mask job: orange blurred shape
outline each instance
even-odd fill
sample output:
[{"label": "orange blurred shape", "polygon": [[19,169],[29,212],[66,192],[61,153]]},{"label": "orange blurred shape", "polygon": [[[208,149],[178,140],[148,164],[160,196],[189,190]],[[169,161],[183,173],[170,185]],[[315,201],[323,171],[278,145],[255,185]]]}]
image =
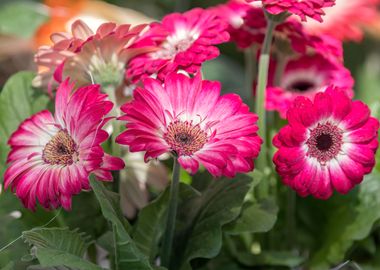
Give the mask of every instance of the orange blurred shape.
[{"label": "orange blurred shape", "polygon": [[49,12],[50,18],[47,22],[40,26],[35,35],[35,43],[36,47],[43,45],[51,45],[50,35],[55,32],[61,32],[66,31],[66,25],[69,20],[73,17],[80,13],[84,6],[87,0],[45,0],[44,4],[49,7]]},{"label": "orange blurred shape", "polygon": [[153,20],[138,12],[129,9],[123,8],[100,1],[86,0],[45,0],[44,3],[49,9],[50,19],[39,28],[36,33],[34,38],[35,48],[37,48],[42,45],[53,45],[50,39],[50,35],[55,32],[65,32],[70,31],[70,25],[73,21],[73,19],[82,19],[89,25],[92,30],[95,30],[102,23],[108,21],[112,21],[119,24],[126,23],[134,25],[136,24],[147,23]]}]

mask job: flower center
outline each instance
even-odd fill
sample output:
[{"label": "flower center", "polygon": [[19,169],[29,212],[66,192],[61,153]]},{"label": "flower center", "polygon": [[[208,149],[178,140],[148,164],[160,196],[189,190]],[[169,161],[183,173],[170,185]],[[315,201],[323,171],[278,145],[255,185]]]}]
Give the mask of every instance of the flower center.
[{"label": "flower center", "polygon": [[316,87],[314,83],[309,81],[303,80],[302,80],[294,82],[292,85],[289,86],[288,90],[298,92],[305,92],[309,90],[314,89]]},{"label": "flower center", "polygon": [[183,52],[190,48],[193,43],[198,39],[199,35],[198,31],[195,29],[186,30],[188,29],[182,29],[176,31],[174,35],[169,36],[165,42],[161,45],[161,49],[155,52],[151,53],[151,57],[154,59],[171,59],[175,57],[179,52]]},{"label": "flower center", "polygon": [[200,128],[199,124],[194,125],[190,122],[186,121],[183,122],[178,120],[176,120],[168,125],[167,131],[163,136],[165,140],[170,146],[173,151],[180,156],[182,155],[189,156],[203,147],[206,142],[208,137],[206,133]]},{"label": "flower center", "polygon": [[52,165],[70,165],[79,160],[78,155],[77,148],[75,142],[65,130],[60,130],[46,145],[43,151],[42,157],[45,162]]},{"label": "flower center", "polygon": [[336,157],[340,150],[342,145],[342,135],[343,131],[335,125],[328,122],[324,124],[320,124],[316,127],[310,132],[310,136],[306,143],[308,147],[308,151],[307,155],[316,158],[322,164]]}]

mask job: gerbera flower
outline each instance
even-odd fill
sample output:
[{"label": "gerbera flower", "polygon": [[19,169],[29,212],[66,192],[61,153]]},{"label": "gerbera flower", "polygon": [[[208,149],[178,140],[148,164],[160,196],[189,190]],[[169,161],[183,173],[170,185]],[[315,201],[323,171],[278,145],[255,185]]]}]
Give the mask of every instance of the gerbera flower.
[{"label": "gerbera flower", "polygon": [[[37,77],[33,80],[33,85],[38,87],[47,86],[51,89],[55,80],[56,82],[60,82],[69,76],[75,82],[77,86],[93,83],[98,83],[104,86],[111,84],[117,86],[122,82],[126,63],[134,56],[147,51],[151,51],[153,48],[148,46],[149,42],[145,39],[140,38],[141,33],[146,27],[146,25],[139,25],[132,28],[128,24],[117,26],[113,23],[105,23],[100,26],[95,33],[81,20],[77,20],[72,25],[72,34],[66,33],[55,33],[50,36],[54,44],[53,46],[44,46],[40,47],[35,57],[39,70]],[[135,41],[139,38],[139,42]]]},{"label": "gerbera flower", "polygon": [[96,85],[80,88],[71,95],[73,87],[67,80],[58,87],[55,106],[56,110],[54,117],[48,110],[41,111],[23,122],[10,138],[8,143],[11,147],[7,162],[10,164],[5,173],[4,180],[5,188],[11,186],[26,207],[34,211],[37,199],[44,208],[56,208],[60,206],[68,210],[71,208],[71,196],[77,194],[83,189],[89,189],[89,174],[94,173],[100,180],[111,181],[112,177],[110,170],[120,170],[125,166],[121,159],[105,154],[100,144],[108,139],[108,133],[101,128],[108,121],[104,118],[113,106],[112,102],[106,100],[107,96],[100,93],[100,87]]},{"label": "gerbera flower", "polygon": [[313,55],[304,55],[290,61],[286,64],[284,72],[278,86],[274,86],[274,71],[277,65],[273,62],[270,69],[271,73],[270,85],[267,89],[266,102],[266,108],[269,110],[274,110],[279,112],[282,118],[286,118],[286,113],[293,102],[298,96],[304,96],[312,99],[318,92],[323,92],[329,85],[333,85],[345,90],[348,95],[352,98],[353,94],[352,87],[353,89],[354,81],[351,76],[350,71],[343,66],[343,64],[337,61],[333,62],[318,54]]},{"label": "gerbera flower", "polygon": [[323,22],[322,17],[325,13],[324,12],[324,8],[334,6],[336,0],[247,0],[248,2],[261,1],[264,7],[268,12],[272,14],[277,15],[281,13],[288,12],[296,15],[300,17],[302,21],[306,21],[306,17],[311,18],[319,22]]},{"label": "gerbera flower", "polygon": [[128,65],[127,74],[127,78],[135,82],[144,77],[148,77],[153,74],[162,79],[169,73],[181,69],[190,73],[196,73],[200,68],[201,64],[207,60],[213,59],[219,55],[219,51],[214,45],[229,41],[229,35],[227,31],[227,24],[217,17],[213,12],[199,8],[195,8],[182,14],[178,13],[174,13],[164,17],[161,23],[153,23],[150,30],[144,36],[152,40],[155,40],[158,47],[156,51],[135,57]]},{"label": "gerbera flower", "polygon": [[274,156],[273,160],[277,171],[285,184],[297,191],[299,195],[304,196],[311,195],[317,198],[326,199],[332,195],[334,189],[340,193],[346,193],[362,181],[364,175],[370,173],[375,163],[375,154],[378,147],[378,135],[379,121],[370,116],[370,109],[360,101],[352,101],[345,93],[331,87],[324,93],[318,93],[312,101],[304,96],[296,99],[292,107],[288,112],[287,117],[289,124],[280,130],[273,140],[273,144],[279,149]]},{"label": "gerbera flower", "polygon": [[316,35],[323,34],[327,34],[333,36],[338,39],[343,41],[348,40],[361,41],[363,37],[363,28],[373,25],[380,17],[377,9],[380,3],[380,0],[336,0],[336,5],[326,10],[323,23],[317,23],[314,21],[308,21],[304,23],[306,30],[311,33]]},{"label": "gerbera flower", "polygon": [[257,116],[249,111],[248,106],[242,103],[241,99],[238,95],[232,94],[220,96],[220,86],[219,82],[202,81],[199,75],[191,79],[184,75],[172,73],[166,77],[164,85],[157,79],[145,79],[144,84],[144,89],[139,88],[134,91],[134,100],[121,108],[126,114],[119,119],[127,121],[127,130],[118,136],[116,141],[121,144],[128,145],[131,152],[145,151],[145,160],[156,158],[165,153],[174,153],[183,168],[193,174],[197,172],[200,162],[214,176],[225,175],[232,178],[236,173],[250,172],[254,167],[253,159],[257,157],[260,149],[261,140],[257,133],[258,128],[256,124]]}]

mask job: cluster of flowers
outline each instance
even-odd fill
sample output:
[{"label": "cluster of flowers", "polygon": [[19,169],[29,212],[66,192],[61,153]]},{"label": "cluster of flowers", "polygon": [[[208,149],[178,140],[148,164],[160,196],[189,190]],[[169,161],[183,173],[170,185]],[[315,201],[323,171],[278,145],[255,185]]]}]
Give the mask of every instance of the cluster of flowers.
[{"label": "cluster of flowers", "polygon": [[[368,107],[360,101],[353,101],[353,79],[343,64],[342,41],[328,35],[311,33],[292,13],[305,20],[307,16],[320,22],[325,8],[333,5],[335,0],[272,0],[254,1],[232,0],[225,4],[207,9],[196,8],[187,12],[170,14],[160,22],[132,27],[128,25],[102,24],[95,33],[82,21],[76,21],[72,26],[72,33],[55,33],[50,37],[54,45],[41,47],[36,55],[39,72],[33,83],[50,91],[55,97],[55,115],[45,110],[24,121],[10,139],[11,152],[8,157],[9,166],[5,174],[5,187],[11,187],[27,208],[35,209],[37,199],[44,208],[55,208],[61,205],[66,209],[71,209],[71,196],[89,188],[89,175],[93,173],[99,180],[112,181],[111,171],[123,169],[125,163],[119,158],[105,154],[100,144],[110,138],[104,127],[108,121],[126,121],[126,130],[116,137],[116,143],[128,146],[131,152],[145,152],[145,161],[156,158],[165,153],[172,153],[183,168],[192,173],[197,172],[201,163],[213,176],[233,177],[238,173],[245,173],[254,170],[253,160],[258,157],[263,140],[258,136],[257,118],[236,94],[220,95],[221,85],[217,82],[202,80],[200,72],[203,63],[220,55],[216,44],[233,41],[241,48],[249,48],[259,53],[267,24],[265,13],[284,14],[289,16],[275,28],[266,105],[267,110],[276,111],[290,122],[273,138],[273,144],[279,149],[273,158],[277,171],[284,182],[303,196],[310,195],[324,199],[331,196],[334,189],[345,194],[362,180],[373,168],[378,144],[377,137],[378,121],[370,115]],[[115,120],[109,114],[114,105],[107,97],[105,88],[115,88],[136,85],[132,99],[121,106],[122,115]],[[283,71],[281,77],[276,76],[278,69]]]}]

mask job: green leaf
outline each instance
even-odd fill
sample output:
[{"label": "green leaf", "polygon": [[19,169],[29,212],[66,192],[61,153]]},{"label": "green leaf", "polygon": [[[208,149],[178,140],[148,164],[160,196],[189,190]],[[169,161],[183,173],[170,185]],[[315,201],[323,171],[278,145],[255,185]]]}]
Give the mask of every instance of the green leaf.
[{"label": "green leaf", "polygon": [[89,270],[100,270],[101,268],[88,261],[84,260],[83,257],[89,245],[87,237],[76,231],[71,231],[66,228],[38,228],[23,232],[23,239],[32,246],[32,253],[38,260],[42,267],[50,267],[63,266],[76,269]]},{"label": "green leaf", "polygon": [[[245,175],[241,175],[233,179],[215,179],[202,194],[190,187],[185,185],[181,185],[180,190],[180,197],[181,203],[179,204],[177,226],[172,269],[177,269],[186,270],[191,269],[190,260],[197,258],[212,258],[219,254],[222,244],[222,226],[234,220],[240,213],[243,202],[252,182],[251,178]],[[186,194],[186,200],[184,200],[184,194]]]},{"label": "green leaf", "polygon": [[50,99],[40,90],[36,89],[31,86],[31,82],[35,75],[31,72],[19,72],[11,77],[6,83],[0,95],[0,175],[3,175],[5,168],[7,154],[9,151],[9,147],[7,146],[7,142],[10,136],[18,127],[21,122],[35,113],[44,109],[45,109]]},{"label": "green leaf", "polygon": [[132,237],[136,244],[143,254],[149,258],[151,262],[154,260],[158,253],[158,248],[160,240],[164,232],[165,228],[167,206],[169,197],[169,188],[167,188],[157,199],[144,208],[140,212],[132,234]]},{"label": "green leaf", "polygon": [[243,233],[260,233],[267,232],[272,229],[277,219],[278,208],[274,201],[269,199],[267,199],[260,202],[249,202],[244,205],[242,211],[240,215],[237,219],[223,227],[223,230],[227,233],[233,235]]},{"label": "green leaf", "polygon": [[44,9],[42,5],[36,3],[30,2],[15,2],[0,6],[0,33],[4,34],[8,34],[24,38],[31,38],[35,33],[38,27],[48,19],[47,10]]},{"label": "green leaf", "polygon": [[2,268],[0,269],[3,270],[13,270],[14,268],[14,262],[12,261],[10,262],[5,266]]},{"label": "green leaf", "polygon": [[83,256],[88,247],[88,241],[87,237],[82,234],[75,231],[71,231],[66,228],[38,228],[23,232],[22,236],[25,241],[36,248],[56,249],[65,252],[81,257]]},{"label": "green leaf", "polygon": [[152,270],[153,269],[149,263],[148,259],[138,248],[127,232],[126,228],[127,224],[119,208],[119,199],[117,194],[109,191],[104,187],[103,183],[100,182],[91,177],[90,182],[92,187],[101,207],[103,215],[112,225],[115,241],[115,259],[116,269]]},{"label": "green leaf", "polygon": [[256,255],[248,253],[242,253],[236,254],[236,257],[240,264],[251,267],[256,266],[286,266],[292,268],[299,266],[304,260],[304,258],[293,254],[290,252],[277,252],[270,251],[264,252]]},{"label": "green leaf", "polygon": [[315,253],[311,260],[311,269],[327,269],[331,265],[335,265],[342,261],[346,253],[354,243],[367,237],[370,233],[373,226],[376,221],[380,220],[380,174],[376,172],[366,177],[360,187],[357,200],[353,206],[347,205],[342,205],[330,214],[330,218],[326,221],[326,225],[320,236],[324,242],[319,250]]},{"label": "green leaf", "polygon": [[88,270],[102,270],[102,268],[86,260],[79,257],[60,250],[44,248],[41,248],[36,250],[36,255],[42,267],[53,267],[61,265],[69,267],[73,269]]}]

